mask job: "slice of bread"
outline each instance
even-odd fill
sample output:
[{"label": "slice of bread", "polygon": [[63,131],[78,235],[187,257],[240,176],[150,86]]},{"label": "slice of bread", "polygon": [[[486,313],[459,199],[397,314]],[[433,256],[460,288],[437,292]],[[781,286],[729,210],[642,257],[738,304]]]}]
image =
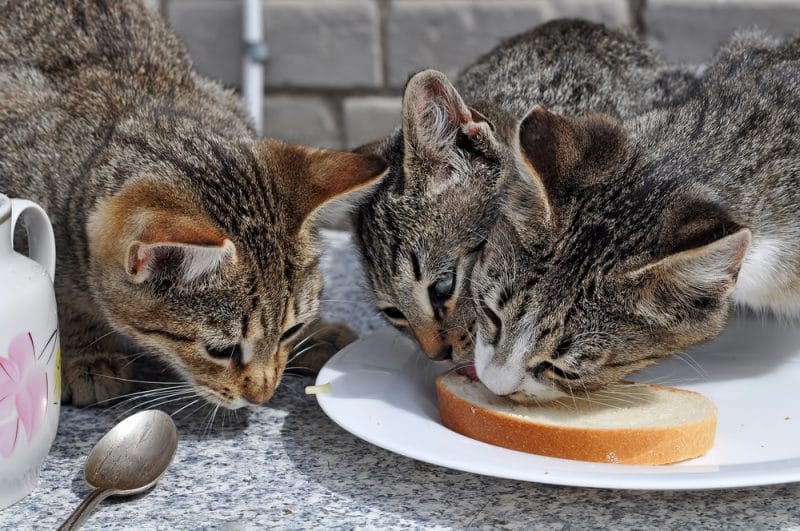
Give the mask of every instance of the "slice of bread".
[{"label": "slice of bread", "polygon": [[461,434],[493,445],[546,456],[586,461],[648,465],[672,463],[704,455],[712,446],[715,438],[717,414],[715,405],[706,397],[694,392],[654,385],[621,384],[592,394],[567,398],[535,405],[520,405],[506,398],[494,395],[484,385],[456,372],[450,372],[439,377],[436,382],[440,413],[444,425]]}]

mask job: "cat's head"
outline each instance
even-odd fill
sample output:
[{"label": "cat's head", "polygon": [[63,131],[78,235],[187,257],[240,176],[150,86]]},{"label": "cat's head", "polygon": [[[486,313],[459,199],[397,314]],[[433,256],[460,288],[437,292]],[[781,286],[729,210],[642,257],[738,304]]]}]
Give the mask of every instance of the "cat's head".
[{"label": "cat's head", "polygon": [[473,262],[497,216],[499,192],[505,182],[510,152],[499,137],[497,121],[468,106],[443,74],[432,69],[415,74],[406,85],[403,97],[403,127],[381,143],[370,147],[389,161],[389,175],[361,201],[355,219],[357,240],[364,265],[366,282],[375,303],[388,322],[415,339],[427,356],[433,359],[464,359],[472,356],[476,316],[468,282]]},{"label": "cat's head", "polygon": [[119,192],[101,201],[91,216],[88,231],[91,253],[90,281],[101,308],[113,326],[135,340],[138,346],[154,353],[184,376],[201,396],[230,408],[269,400],[280,380],[290,352],[304,326],[316,318],[322,281],[317,265],[319,251],[311,218],[327,200],[369,184],[385,172],[385,162],[376,156],[318,150],[271,141],[247,141],[234,145],[220,143],[202,157],[195,152],[175,155],[173,163],[143,170],[140,178],[130,181]]},{"label": "cat's head", "polygon": [[750,233],[708,198],[712,195],[689,184],[688,175],[669,175],[680,165],[670,165],[668,170],[647,160],[615,121],[601,116],[561,117],[538,107],[525,118],[519,131],[519,159],[530,177],[528,183],[518,182],[506,197],[504,211],[473,271],[474,295],[481,308],[475,362],[478,377],[492,392],[521,400],[548,399],[601,387],[689,346],[718,335],[728,317],[730,296],[750,241]]}]

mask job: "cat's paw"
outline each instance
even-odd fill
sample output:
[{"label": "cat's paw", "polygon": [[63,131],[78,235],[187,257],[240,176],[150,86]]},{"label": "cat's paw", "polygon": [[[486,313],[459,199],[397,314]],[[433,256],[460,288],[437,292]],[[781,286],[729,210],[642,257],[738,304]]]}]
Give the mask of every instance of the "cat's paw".
[{"label": "cat's paw", "polygon": [[123,395],[133,390],[133,384],[129,381],[133,375],[130,360],[122,354],[118,353],[92,353],[82,354],[78,353],[70,356],[63,360],[63,376],[62,401],[70,401],[76,406],[104,405],[112,399]]},{"label": "cat's paw", "polygon": [[[357,339],[358,335],[353,329],[341,323],[319,321],[309,326],[302,339],[297,341],[296,345],[289,357],[291,361],[289,367],[311,373],[316,374],[329,359],[340,350]],[[293,361],[292,356],[297,356]]]}]

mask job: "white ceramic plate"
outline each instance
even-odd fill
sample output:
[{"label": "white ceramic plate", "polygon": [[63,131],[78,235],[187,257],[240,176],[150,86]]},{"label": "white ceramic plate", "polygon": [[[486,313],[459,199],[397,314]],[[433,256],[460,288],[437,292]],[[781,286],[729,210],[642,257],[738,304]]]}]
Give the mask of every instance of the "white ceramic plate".
[{"label": "white ceramic plate", "polygon": [[333,357],[319,373],[317,384],[332,383],[332,393],[318,396],[321,407],[332,420],[351,433],[375,445],[409,457],[437,465],[490,476],[563,485],[633,489],[704,489],[750,486],[800,481],[800,330],[758,320],[738,319],[714,342],[634,375],[634,380],[682,387],[704,393],[716,403],[719,411],[717,439],[714,448],[704,457],[668,466],[641,466],[589,463],[537,456],[481,443],[447,429],[440,423],[433,380],[450,366],[427,361],[411,342],[389,327],[356,342]]}]

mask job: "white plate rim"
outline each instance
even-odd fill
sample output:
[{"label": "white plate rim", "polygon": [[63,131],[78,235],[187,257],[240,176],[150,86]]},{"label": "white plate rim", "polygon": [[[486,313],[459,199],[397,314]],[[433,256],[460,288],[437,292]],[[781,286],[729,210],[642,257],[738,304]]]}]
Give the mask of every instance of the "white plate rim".
[{"label": "white plate rim", "polygon": [[[460,471],[498,478],[565,486],[613,489],[640,490],[704,490],[751,487],[800,482],[800,451],[797,458],[728,465],[714,465],[646,466],[593,463],[582,463],[583,470],[576,472],[567,469],[576,467],[576,461],[540,456],[497,447],[471,439],[449,430],[452,440],[465,444],[485,447],[486,451],[507,453],[511,456],[515,454],[527,461],[533,460],[540,465],[540,469],[488,471],[480,466],[450,458],[445,454],[431,454],[399,441],[386,440],[379,437],[359,423],[343,418],[335,401],[329,395],[317,395],[318,403],[325,414],[335,423],[353,435],[373,445],[416,460]],[[377,335],[387,334],[391,337],[402,337],[393,329],[388,327],[379,330],[353,343],[338,353],[327,362],[317,377],[317,385],[331,382],[343,374],[337,367],[338,361]],[[590,473],[585,469],[594,469]]]}]

